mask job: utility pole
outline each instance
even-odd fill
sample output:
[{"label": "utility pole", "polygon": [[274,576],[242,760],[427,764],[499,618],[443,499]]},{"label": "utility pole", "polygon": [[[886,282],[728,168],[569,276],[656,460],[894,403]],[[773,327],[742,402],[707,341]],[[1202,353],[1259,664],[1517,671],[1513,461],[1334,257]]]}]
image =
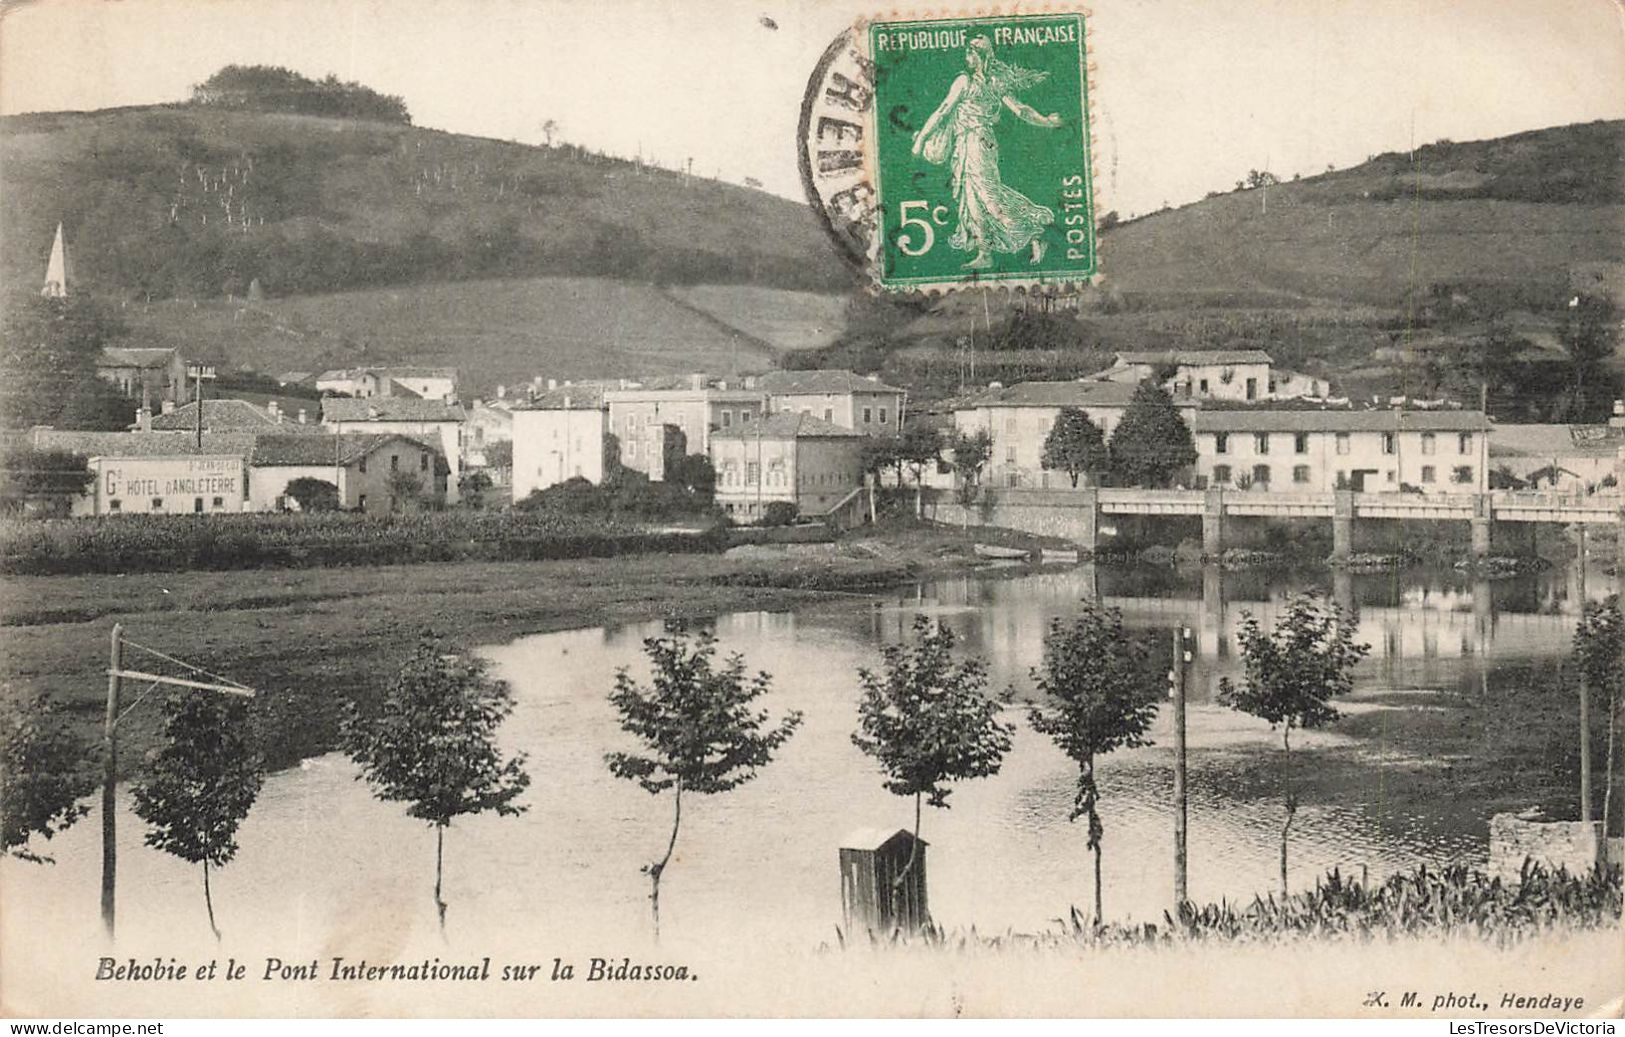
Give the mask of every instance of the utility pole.
[{"label": "utility pole", "polygon": [[1175,756],[1174,775],[1175,816],[1174,843],[1175,854],[1174,893],[1176,911],[1188,901],[1187,870],[1188,855],[1187,836],[1187,812],[1188,796],[1186,740],[1186,665],[1192,657],[1186,646],[1190,631],[1180,625],[1173,631],[1173,666],[1170,672],[1171,689],[1173,701],[1174,749]]},{"label": "utility pole", "polygon": [[[101,879],[101,914],[109,940],[115,935],[117,728],[118,722],[160,684],[253,698],[253,689],[125,639],[122,624],[115,623],[111,632],[108,678],[108,688],[104,732],[104,778],[102,796],[103,869]],[[199,681],[125,669],[123,665],[123,649],[125,644],[209,677],[217,677],[218,681]],[[121,682],[124,678],[149,682],[147,690],[126,708],[120,709]]]},{"label": "utility pole", "polygon": [[[1589,704],[1590,690],[1584,669],[1581,668],[1579,683],[1580,783],[1580,820],[1590,823],[1593,819]],[[1585,523],[1578,523],[1578,538],[1579,594],[1582,622],[1586,605],[1586,582]]]},{"label": "utility pole", "polygon": [[204,401],[203,392],[203,382],[206,378],[211,380],[216,377],[214,367],[201,365],[189,365],[187,374],[194,379],[195,387],[195,441],[197,449],[200,453],[202,446]]}]

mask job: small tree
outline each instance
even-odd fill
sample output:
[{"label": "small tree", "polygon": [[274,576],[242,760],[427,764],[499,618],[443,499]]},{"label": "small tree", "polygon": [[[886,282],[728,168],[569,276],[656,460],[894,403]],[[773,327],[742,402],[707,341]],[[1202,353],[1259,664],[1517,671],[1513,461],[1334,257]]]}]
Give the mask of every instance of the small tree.
[{"label": "small tree", "polygon": [[64,512],[71,499],[83,494],[93,479],[85,457],[68,451],[19,449],[0,454],[0,511],[20,511],[29,500],[57,503]]},{"label": "small tree", "polygon": [[[1581,694],[1588,697],[1588,707],[1593,703],[1604,704],[1605,730],[1604,787],[1602,809],[1603,837],[1609,834],[1614,780],[1614,764],[1621,683],[1625,676],[1622,655],[1622,621],[1618,595],[1611,595],[1601,604],[1588,604],[1574,635],[1574,655],[1583,679]],[[1592,753],[1592,736],[1587,723],[1581,730],[1581,753]]]},{"label": "small tree", "polygon": [[937,463],[940,459],[942,444],[941,435],[937,429],[919,422],[913,422],[903,429],[896,442],[896,459],[900,465],[905,465],[910,469],[916,488],[916,517],[923,517],[923,475],[926,467]]},{"label": "small tree", "polygon": [[1109,457],[1102,431],[1080,408],[1062,407],[1045,441],[1041,463],[1046,470],[1060,470],[1067,473],[1074,489],[1081,474],[1098,472],[1106,468]]},{"label": "small tree", "polygon": [[311,477],[300,477],[292,480],[285,486],[284,495],[292,498],[303,512],[331,511],[337,510],[340,502],[338,486],[332,482]]},{"label": "small tree", "polygon": [[991,457],[992,441],[990,433],[983,428],[971,433],[957,433],[952,441],[953,465],[958,482],[957,489],[959,502],[967,511],[976,498],[981,473]]},{"label": "small tree", "polygon": [[51,857],[31,851],[27,846],[32,836],[39,835],[48,840],[89,812],[81,800],[95,789],[96,779],[86,764],[87,746],[70,732],[66,718],[43,693],[23,702],[14,697],[12,688],[0,688],[0,837],[0,852],[34,863],[55,863]]},{"label": "small tree", "polygon": [[665,473],[665,481],[682,488],[698,508],[709,508],[715,499],[716,471],[709,458],[703,454],[690,454],[679,458]]},{"label": "small tree", "polygon": [[511,440],[498,440],[485,444],[483,454],[486,467],[496,471],[506,471],[512,469],[513,459],[513,444]]},{"label": "small tree", "polygon": [[212,903],[209,867],[223,867],[236,855],[235,831],[251,809],[263,782],[263,764],[250,741],[243,704],[214,695],[181,690],[170,695],[164,703],[163,745],[149,755],[149,775],[133,788],[134,812],[150,825],[144,842],[190,863],[202,864],[203,889],[211,932],[220,940]]},{"label": "small tree", "polygon": [[760,523],[764,526],[771,526],[775,527],[791,525],[795,522],[798,514],[797,507],[793,502],[778,500],[768,502],[763,511]]},{"label": "small tree", "polygon": [[1272,632],[1264,632],[1256,618],[1247,612],[1238,636],[1244,667],[1243,683],[1236,687],[1227,676],[1220,681],[1220,701],[1229,707],[1254,715],[1281,729],[1284,756],[1283,784],[1286,815],[1281,833],[1280,872],[1282,895],[1287,893],[1288,835],[1299,804],[1291,773],[1291,733],[1294,728],[1315,728],[1331,723],[1341,716],[1328,701],[1352,690],[1352,668],[1369,652],[1369,645],[1352,643],[1354,619],[1338,605],[1323,602],[1310,594],[1292,597]]},{"label": "small tree", "polygon": [[424,480],[415,472],[403,469],[390,473],[386,480],[391,499],[392,510],[402,509],[409,510],[418,503],[424,489]]},{"label": "small tree", "polygon": [[1171,396],[1158,383],[1148,380],[1140,383],[1110,440],[1110,453],[1113,470],[1129,484],[1147,487],[1166,487],[1180,470],[1194,463],[1197,456],[1189,427],[1180,416]]},{"label": "small tree", "polygon": [[720,669],[714,663],[718,645],[714,634],[706,629],[691,636],[681,623],[668,623],[664,636],[645,639],[642,646],[650,661],[652,684],[645,686],[634,681],[625,667],[618,671],[610,699],[619,715],[621,728],[641,741],[642,753],[612,752],[604,757],[612,775],[635,782],[652,796],[673,790],[673,824],[664,857],[642,869],[650,878],[654,936],[659,939],[660,880],[672,857],[680,827],[683,792],[709,795],[729,791],[751,780],[802,723],[802,713],[793,710],[772,727],[767,711],[754,709],[754,701],[770,689],[771,679],[765,671],[747,678],[742,654],[730,655]]},{"label": "small tree", "polygon": [[442,897],[444,831],[457,817],[492,811],[503,817],[521,814],[527,806],[513,802],[530,785],[523,752],[504,759],[496,744],[496,731],[513,709],[513,696],[505,682],[489,677],[487,661],[464,653],[451,653],[436,637],[426,635],[393,681],[375,713],[365,714],[355,702],[349,705],[341,727],[348,752],[379,799],[408,803],[407,814],[435,828],[436,846],[434,898],[442,930],[447,906]]},{"label": "small tree", "polygon": [[882,649],[883,673],[860,669],[859,730],[852,735],[853,743],[882,767],[885,788],[893,794],[915,798],[914,840],[908,860],[893,880],[891,893],[895,904],[917,859],[923,803],[947,809],[951,782],[997,774],[1015,729],[999,720],[1000,707],[1013,696],[1008,690],[1002,697],[988,694],[986,662],[974,656],[957,661],[952,652],[957,640],[950,629],[922,615],[913,619],[914,644],[886,644]]},{"label": "small tree", "polygon": [[1095,758],[1121,748],[1151,744],[1143,737],[1156,715],[1162,690],[1159,675],[1148,665],[1146,645],[1126,635],[1119,611],[1086,598],[1073,620],[1053,619],[1045,640],[1043,668],[1032,673],[1042,700],[1029,708],[1029,719],[1036,731],[1049,736],[1079,767],[1077,791],[1069,820],[1088,818],[1088,846],[1094,853],[1095,920],[1103,926],[1101,857],[1103,829],[1098,810],[1099,791],[1095,776]]}]

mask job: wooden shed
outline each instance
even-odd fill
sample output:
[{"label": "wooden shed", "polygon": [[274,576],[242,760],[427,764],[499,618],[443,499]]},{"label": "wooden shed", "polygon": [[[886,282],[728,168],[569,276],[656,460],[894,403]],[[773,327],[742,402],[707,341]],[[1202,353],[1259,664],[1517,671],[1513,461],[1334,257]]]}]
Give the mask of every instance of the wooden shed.
[{"label": "wooden shed", "polygon": [[851,833],[843,840],[839,849],[843,911],[846,930],[852,932],[891,933],[895,928],[907,932],[917,931],[928,922],[926,867],[926,842],[919,839],[917,855],[900,889],[894,892],[893,881],[907,866],[916,841],[910,830],[862,829]]}]

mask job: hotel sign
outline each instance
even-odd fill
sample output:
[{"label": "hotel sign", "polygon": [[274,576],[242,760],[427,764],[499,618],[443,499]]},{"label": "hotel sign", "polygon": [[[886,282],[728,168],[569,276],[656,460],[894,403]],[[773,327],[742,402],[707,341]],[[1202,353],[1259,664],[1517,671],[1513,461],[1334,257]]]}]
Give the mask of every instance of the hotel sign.
[{"label": "hotel sign", "polygon": [[164,457],[109,457],[95,458],[99,513],[186,513],[232,511],[242,511],[244,495],[243,457],[237,455],[191,455]]}]

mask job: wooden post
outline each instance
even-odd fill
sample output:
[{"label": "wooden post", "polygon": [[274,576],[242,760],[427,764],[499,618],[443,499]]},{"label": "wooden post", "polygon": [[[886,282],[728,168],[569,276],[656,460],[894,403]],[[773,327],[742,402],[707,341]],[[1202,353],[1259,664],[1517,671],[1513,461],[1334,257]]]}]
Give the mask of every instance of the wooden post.
[{"label": "wooden post", "polygon": [[115,623],[111,631],[108,686],[104,733],[104,779],[102,797],[103,860],[101,890],[101,910],[104,926],[110,939],[114,936],[115,921],[116,849],[116,787],[117,763],[116,724],[119,710],[122,624]]},{"label": "wooden post", "polygon": [[[1579,691],[1580,775],[1580,820],[1590,823],[1593,818],[1589,704],[1590,690],[1585,671],[1581,668],[1578,681]],[[1586,601],[1585,556],[1585,523],[1580,523],[1578,527],[1580,603],[1583,619]]]},{"label": "wooden post", "polygon": [[1182,626],[1175,628],[1173,638],[1174,651],[1172,675],[1174,741],[1175,764],[1174,769],[1175,824],[1174,831],[1175,866],[1174,877],[1174,895],[1176,911],[1188,901],[1187,878],[1187,799],[1186,726],[1186,629]]}]

